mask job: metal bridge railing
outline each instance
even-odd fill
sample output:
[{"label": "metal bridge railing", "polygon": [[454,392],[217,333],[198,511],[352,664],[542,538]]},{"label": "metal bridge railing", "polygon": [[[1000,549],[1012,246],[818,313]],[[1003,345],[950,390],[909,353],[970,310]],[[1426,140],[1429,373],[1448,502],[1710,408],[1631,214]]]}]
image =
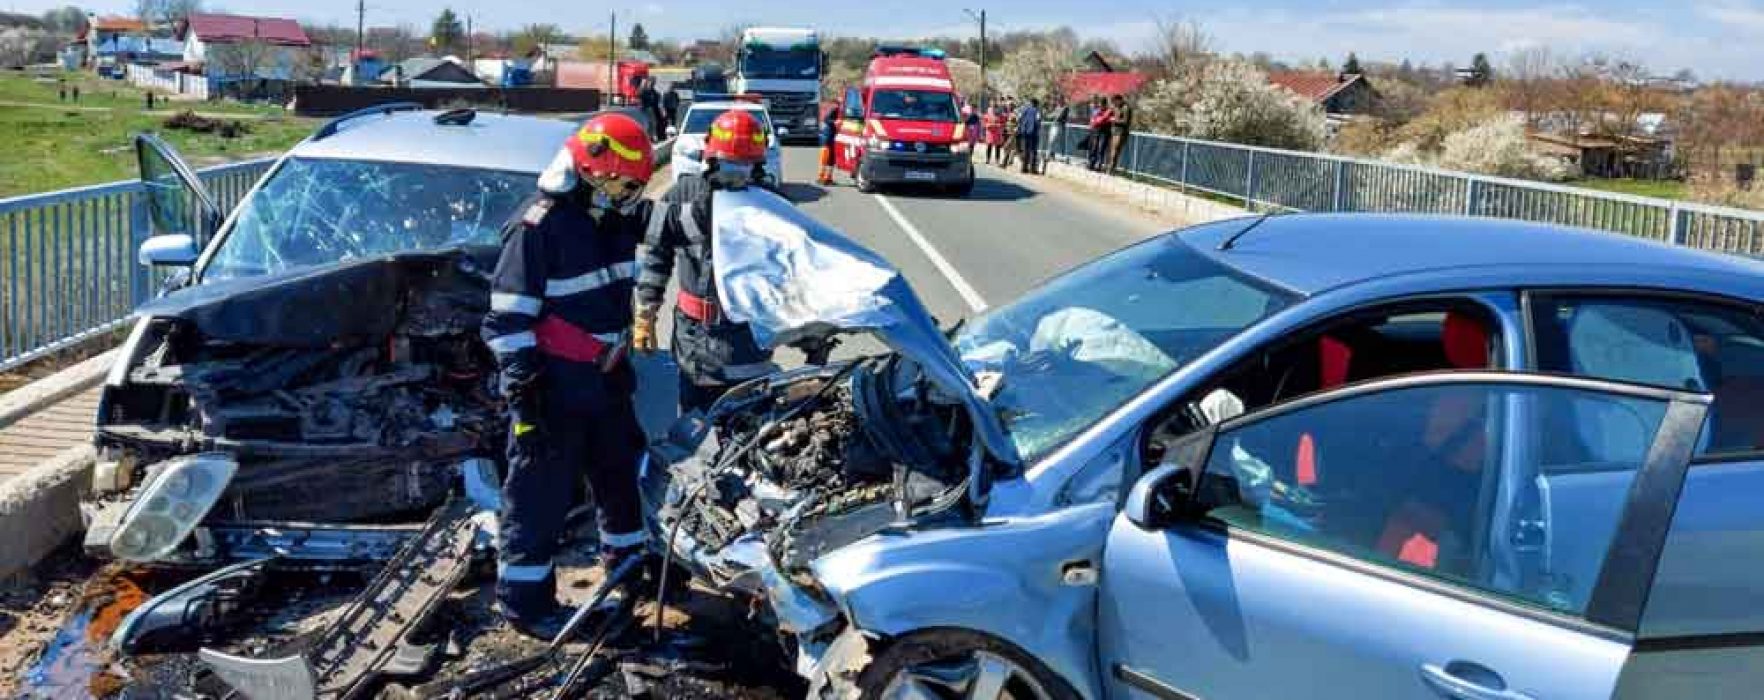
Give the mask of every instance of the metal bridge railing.
[{"label": "metal bridge railing", "polygon": [[[151,232],[146,197],[139,181],[129,181],[0,199],[0,372],[119,327],[134,308],[152,296],[155,283],[148,269],[136,263],[136,249]],[[207,168],[198,173],[225,211],[245,196],[275,159],[262,159]]]},{"label": "metal bridge railing", "polygon": [[[1764,212],[1727,208],[1313,153],[1280,150],[1134,132],[1123,145],[1116,174],[1235,201],[1253,211],[1428,213],[1498,217],[1605,230],[1713,251],[1764,257]],[[1055,154],[1082,163],[1088,154],[1082,148],[1089,127],[1067,124],[1052,136],[1044,123],[1042,143]]]}]

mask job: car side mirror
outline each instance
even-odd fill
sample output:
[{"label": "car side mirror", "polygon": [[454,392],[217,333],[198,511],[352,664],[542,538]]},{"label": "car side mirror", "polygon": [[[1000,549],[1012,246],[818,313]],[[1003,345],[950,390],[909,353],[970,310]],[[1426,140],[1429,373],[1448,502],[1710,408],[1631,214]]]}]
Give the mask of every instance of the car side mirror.
[{"label": "car side mirror", "polygon": [[782,127],[776,127],[775,132],[776,136],[781,139],[787,137],[790,133],[788,128]]},{"label": "car side mirror", "polygon": [[678,133],[678,128],[672,125],[668,125],[665,130],[666,136],[669,138],[673,138],[677,137]]},{"label": "car side mirror", "polygon": [[193,237],[186,234],[168,234],[149,237],[143,242],[138,252],[138,260],[142,265],[156,266],[189,267],[197,261],[199,253]]},{"label": "car side mirror", "polygon": [[1180,438],[1166,450],[1162,463],[1138,480],[1129,492],[1123,508],[1123,515],[1136,526],[1148,530],[1162,529],[1180,520],[1194,509],[1196,484],[1205,467],[1216,432],[1210,428]]}]

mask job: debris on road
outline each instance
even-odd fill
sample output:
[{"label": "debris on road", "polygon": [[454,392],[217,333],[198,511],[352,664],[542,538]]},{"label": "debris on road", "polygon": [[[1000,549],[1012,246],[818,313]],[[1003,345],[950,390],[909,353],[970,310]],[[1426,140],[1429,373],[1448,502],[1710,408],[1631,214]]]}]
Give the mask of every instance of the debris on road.
[{"label": "debris on road", "polygon": [[229,120],[206,117],[189,110],[176,113],[164,120],[163,125],[168,129],[189,131],[204,134],[217,134],[224,138],[236,138],[250,133],[250,126],[241,120]]}]

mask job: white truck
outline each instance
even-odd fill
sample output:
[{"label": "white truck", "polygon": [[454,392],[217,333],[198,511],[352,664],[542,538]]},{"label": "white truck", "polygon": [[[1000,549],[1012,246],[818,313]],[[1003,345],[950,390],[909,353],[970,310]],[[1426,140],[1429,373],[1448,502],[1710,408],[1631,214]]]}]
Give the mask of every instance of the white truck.
[{"label": "white truck", "polygon": [[818,31],[811,28],[785,28],[752,27],[742,30],[730,88],[736,94],[757,94],[764,97],[774,125],[788,129],[792,137],[811,140],[817,138],[821,83],[826,61],[820,46]]}]

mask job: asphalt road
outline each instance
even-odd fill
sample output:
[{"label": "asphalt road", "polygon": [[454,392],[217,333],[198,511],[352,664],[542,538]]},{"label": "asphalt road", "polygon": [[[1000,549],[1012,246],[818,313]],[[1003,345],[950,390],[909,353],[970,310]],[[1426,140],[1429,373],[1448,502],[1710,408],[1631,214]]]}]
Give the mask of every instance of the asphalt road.
[{"label": "asphalt road", "polygon": [[[1088,195],[1063,182],[982,166],[975,190],[965,198],[907,190],[862,194],[842,175],[831,188],[812,184],[817,170],[817,148],[793,147],[784,149],[785,194],[805,212],[894,262],[943,326],[1013,300],[1045,280],[1069,268],[1168,229],[1151,218]],[[642,386],[639,401],[645,424],[653,433],[665,426],[672,414],[674,380],[665,354],[639,359]],[[836,358],[879,352],[879,343],[849,340],[835,354]],[[787,367],[801,360],[789,350],[779,352],[779,362]]]}]

